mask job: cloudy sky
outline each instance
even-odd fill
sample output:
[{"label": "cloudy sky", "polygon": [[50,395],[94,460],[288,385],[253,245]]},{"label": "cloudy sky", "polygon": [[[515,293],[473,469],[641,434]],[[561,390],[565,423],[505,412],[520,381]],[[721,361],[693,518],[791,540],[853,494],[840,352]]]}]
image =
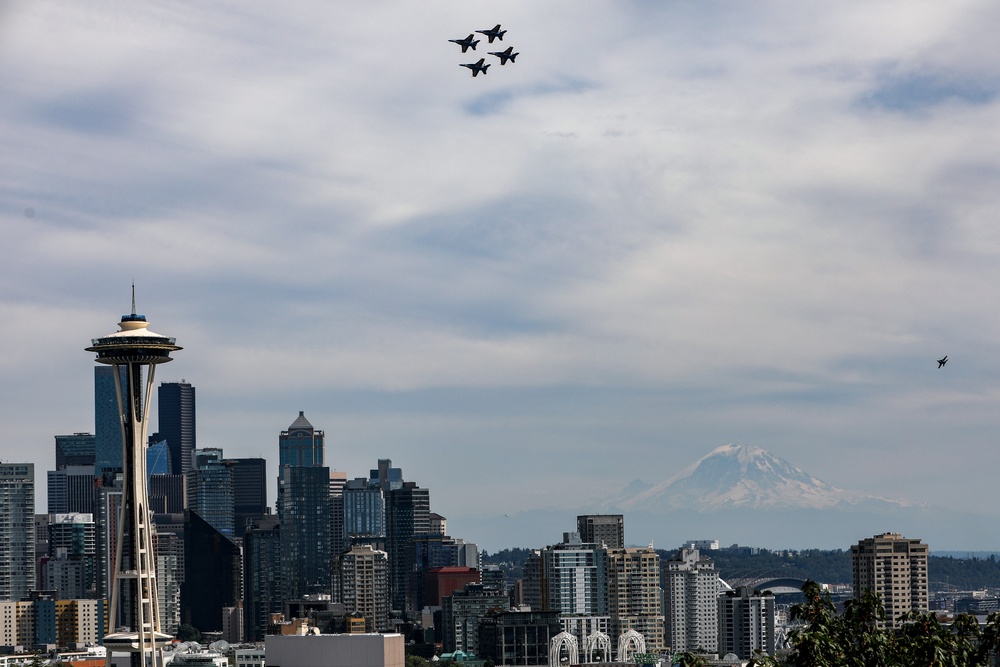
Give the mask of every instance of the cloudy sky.
[{"label": "cloudy sky", "polygon": [[[277,437],[301,411],[327,434],[327,463],[354,476],[388,457],[430,493],[454,535],[476,539],[474,516],[574,506],[618,492],[634,478],[659,482],[726,442],[759,445],[836,486],[959,507],[996,505],[1000,426],[1000,308],[1000,186],[1000,5],[984,1],[738,2],[394,0],[376,2],[8,1],[0,4],[0,389],[0,460],[36,462],[39,482],[54,464],[53,434],[93,430],[92,337],[115,331],[135,285],[139,312],[184,347],[156,379],[189,380],[198,391],[198,445],[276,461]],[[449,40],[501,22],[508,34],[465,55]],[[522,55],[505,66],[484,52],[509,46]],[[485,78],[458,66],[481,57],[493,63]]]}]

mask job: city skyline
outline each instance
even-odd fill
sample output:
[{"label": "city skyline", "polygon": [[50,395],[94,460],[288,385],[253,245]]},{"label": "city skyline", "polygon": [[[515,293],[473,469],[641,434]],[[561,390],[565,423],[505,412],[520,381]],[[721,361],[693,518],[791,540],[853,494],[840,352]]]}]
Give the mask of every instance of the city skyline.
[{"label": "city skyline", "polygon": [[[953,6],[891,2],[864,6],[578,3],[571,9],[519,1],[497,5],[448,1],[346,8],[308,1],[296,9],[189,4],[128,7],[103,1],[75,7],[43,0],[2,9],[0,162],[7,177],[0,199],[7,254],[1,268],[0,327],[9,352],[0,359],[0,460],[53,470],[53,436],[94,431],[94,373],[80,342],[127,310],[133,281],[138,308],[185,343],[185,356],[159,372],[156,380],[198,386],[197,442],[234,458],[265,457],[271,479],[278,473],[276,439],[301,410],[326,436],[326,466],[355,478],[386,457],[433,495],[433,510],[448,517],[450,531],[474,541],[478,518],[549,508],[574,513],[638,480],[660,482],[727,442],[764,447],[833,485],[959,509],[992,506],[1000,321],[987,296],[1000,277],[1000,234],[995,224],[1000,58],[993,46],[1000,10],[985,1]],[[449,41],[500,21],[519,59],[473,79],[457,63],[475,61]],[[997,548],[970,524],[967,544],[931,544],[932,548]]]}]

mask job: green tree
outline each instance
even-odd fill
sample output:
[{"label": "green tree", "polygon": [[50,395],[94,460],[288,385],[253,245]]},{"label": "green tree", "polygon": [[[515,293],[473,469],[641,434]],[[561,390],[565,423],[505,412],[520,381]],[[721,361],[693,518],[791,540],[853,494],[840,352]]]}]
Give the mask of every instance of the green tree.
[{"label": "green tree", "polygon": [[181,641],[191,641],[200,642],[202,638],[201,632],[196,628],[189,624],[180,624],[177,629],[177,638]]},{"label": "green tree", "polygon": [[708,667],[708,662],[706,658],[693,652],[684,652],[673,655],[673,665],[680,667]]},{"label": "green tree", "polygon": [[933,614],[913,612],[900,619],[901,625],[896,629],[885,629],[886,612],[876,593],[867,590],[859,599],[848,600],[843,615],[838,615],[829,595],[823,593],[817,583],[809,581],[802,587],[806,602],[792,608],[791,619],[802,621],[803,627],[790,631],[788,635],[790,650],[786,657],[757,656],[750,663],[761,667],[987,667],[990,651],[1000,646],[1000,614],[991,615],[984,630],[980,627],[976,618],[968,614],[959,615],[950,626],[943,626]]}]

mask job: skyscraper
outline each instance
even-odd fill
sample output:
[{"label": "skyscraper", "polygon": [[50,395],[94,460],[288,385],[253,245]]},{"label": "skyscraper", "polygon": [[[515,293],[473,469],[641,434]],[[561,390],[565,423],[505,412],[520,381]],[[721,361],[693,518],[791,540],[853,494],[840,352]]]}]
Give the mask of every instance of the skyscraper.
[{"label": "skyscraper", "polygon": [[96,454],[96,439],[94,435],[89,433],[76,433],[69,435],[55,435],[55,452],[56,470],[60,470],[70,466],[94,466]]},{"label": "skyscraper", "polygon": [[718,609],[719,575],[712,560],[695,549],[683,548],[675,556],[661,565],[662,574],[661,579],[664,592],[664,607],[666,639],[669,648],[676,652],[681,651],[698,650],[712,653],[716,652],[718,640]]},{"label": "skyscraper", "polygon": [[585,543],[605,544],[609,549],[619,549],[624,547],[624,526],[623,515],[617,514],[613,515],[581,515],[577,517],[577,526],[581,541]]},{"label": "skyscraper", "polygon": [[222,450],[195,450],[195,465],[185,474],[187,491],[187,508],[196,512],[199,517],[210,524],[221,533],[230,539],[235,539],[234,516],[233,477],[231,467],[222,460]]},{"label": "skyscraper", "polygon": [[223,624],[223,609],[235,605],[242,587],[241,551],[238,545],[191,509],[185,511],[184,542],[185,571],[180,593],[180,610],[182,623],[190,624],[201,630],[212,631],[221,631]]},{"label": "skyscraper", "polygon": [[872,590],[879,596],[885,608],[887,620],[885,626],[895,628],[901,615],[911,612],[928,612],[928,547],[918,539],[908,539],[894,533],[885,533],[861,540],[851,547],[854,593],[854,598],[860,598],[864,591]]},{"label": "skyscraper", "polygon": [[408,575],[414,568],[414,553],[408,546],[414,536],[430,534],[429,517],[430,510],[429,491],[419,487],[413,482],[404,482],[401,487],[390,491],[386,500],[386,546],[390,561],[390,591],[393,609],[407,612],[411,616],[417,611],[413,607],[416,601],[412,594],[408,596],[407,585]]},{"label": "skyscraper", "polygon": [[248,524],[254,520],[264,516],[267,511],[267,497],[266,460],[262,458],[225,459],[225,463],[229,468],[232,475],[232,485],[234,528],[236,537],[241,539],[245,533]]},{"label": "skyscraper", "polygon": [[322,466],[324,462],[324,431],[315,429],[305,417],[304,412],[300,411],[298,416],[289,427],[287,431],[282,431],[279,436],[279,467],[292,466],[304,467],[315,466]]},{"label": "skyscraper", "polygon": [[323,466],[324,448],[324,432],[314,428],[301,411],[288,429],[279,433],[279,466],[277,511],[281,527],[282,574],[286,598],[298,598],[308,594],[329,592],[331,544],[330,533],[330,469]]},{"label": "skyscraper", "polygon": [[331,555],[334,559],[348,547],[345,529],[345,515],[344,490],[347,483],[347,473],[340,471],[330,471],[330,525]]},{"label": "skyscraper", "polygon": [[193,453],[196,448],[196,404],[195,387],[183,379],[181,382],[164,382],[158,386],[158,430],[161,438],[167,441],[170,452],[171,467],[170,474],[184,474],[193,467]]},{"label": "skyscraper", "polygon": [[276,516],[266,516],[251,524],[243,537],[244,555],[244,636],[249,641],[263,641],[271,615],[281,612],[285,587],[282,580],[282,560],[280,530],[280,525]]},{"label": "skyscraper", "polygon": [[281,538],[283,577],[286,588],[286,598],[299,598],[307,594],[328,593],[330,588],[330,535],[329,469],[324,466],[301,467],[297,466],[285,466],[281,469],[279,517],[281,528]]},{"label": "skyscraper", "polygon": [[343,489],[343,527],[347,546],[363,542],[376,543],[385,540],[386,534],[385,502],[383,492],[377,483],[371,484],[369,479],[360,477],[347,481]]},{"label": "skyscraper", "polygon": [[132,667],[141,667],[149,654],[152,667],[163,665],[162,647],[173,638],[160,632],[157,597],[155,557],[152,544],[153,526],[148,504],[145,448],[148,434],[149,409],[155,365],[171,361],[170,353],[180,349],[173,339],[149,331],[145,316],[136,314],[133,294],[132,313],[121,318],[117,332],[93,340],[87,351],[95,353],[97,362],[108,365],[114,370],[113,379],[121,378],[123,386],[113,380],[121,427],[123,485],[119,532],[122,537],[116,544],[109,617],[112,627],[125,626],[128,630],[105,636],[109,667],[113,649],[129,651]]},{"label": "skyscraper", "polygon": [[28,591],[34,588],[36,579],[35,548],[34,465],[30,463],[0,463],[0,519],[0,601],[17,601],[27,597]]},{"label": "skyscraper", "polygon": [[105,470],[122,470],[122,433],[116,395],[115,378],[117,372],[120,386],[125,380],[116,366],[94,366],[95,433],[95,474],[100,477]]}]

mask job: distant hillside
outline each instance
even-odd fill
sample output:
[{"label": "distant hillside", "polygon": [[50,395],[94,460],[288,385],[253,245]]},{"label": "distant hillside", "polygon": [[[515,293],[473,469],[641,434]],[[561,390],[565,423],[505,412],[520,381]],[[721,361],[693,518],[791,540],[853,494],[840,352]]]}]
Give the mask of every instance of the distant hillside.
[{"label": "distant hillside", "polygon": [[[852,580],[850,554],[848,550],[829,550],[773,551],[762,549],[755,554],[744,548],[726,548],[708,552],[721,576],[726,581],[752,577],[789,577],[807,579],[829,584],[845,583],[850,584]],[[959,590],[1000,589],[1000,561],[996,556],[963,558],[930,555],[928,566],[932,591],[946,588]],[[508,583],[519,577],[529,549],[515,548],[502,550],[491,554],[484,551],[482,555],[483,563],[500,565],[507,575]],[[675,551],[657,550],[662,559],[670,558]]]}]

